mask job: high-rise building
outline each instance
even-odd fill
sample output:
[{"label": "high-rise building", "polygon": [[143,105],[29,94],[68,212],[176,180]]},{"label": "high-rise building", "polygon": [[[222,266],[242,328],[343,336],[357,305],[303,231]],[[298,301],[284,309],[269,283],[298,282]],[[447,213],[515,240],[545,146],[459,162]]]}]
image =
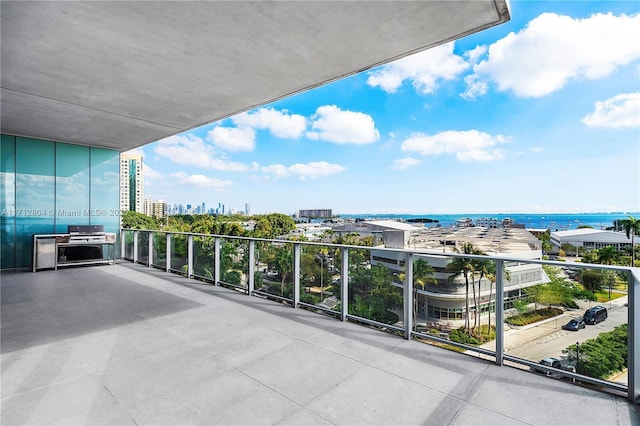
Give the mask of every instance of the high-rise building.
[{"label": "high-rise building", "polygon": [[250,207],[249,203],[245,203],[245,215],[249,215],[250,213]]},{"label": "high-rise building", "polygon": [[160,218],[167,217],[168,212],[167,211],[167,204],[162,200],[158,200],[154,202],[149,198],[144,200],[144,214],[150,216],[154,216]]},{"label": "high-rise building", "polygon": [[144,184],[143,157],[139,155],[120,154],[120,211],[135,211],[139,213],[144,213]]}]

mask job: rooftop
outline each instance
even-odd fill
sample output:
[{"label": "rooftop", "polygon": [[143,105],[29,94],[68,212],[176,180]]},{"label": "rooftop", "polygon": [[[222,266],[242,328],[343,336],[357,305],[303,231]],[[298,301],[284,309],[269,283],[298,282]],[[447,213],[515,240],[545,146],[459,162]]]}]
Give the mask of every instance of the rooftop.
[{"label": "rooftop", "polygon": [[627,425],[640,424],[640,410],[623,398],[508,367],[498,367],[493,362],[401,338],[366,327],[304,310],[130,263],[36,272],[2,272],[2,399],[1,424],[323,424],[327,425],[390,424],[468,425],[473,424],[546,425]]},{"label": "rooftop", "polygon": [[474,248],[486,253],[519,253],[540,250],[540,241],[527,230],[520,228],[497,228],[475,227],[451,228],[433,227],[420,229],[419,234],[413,235],[409,245],[413,248],[442,251],[444,240],[448,243],[445,248],[447,252],[454,252],[456,247],[459,249],[461,243],[471,243]]}]

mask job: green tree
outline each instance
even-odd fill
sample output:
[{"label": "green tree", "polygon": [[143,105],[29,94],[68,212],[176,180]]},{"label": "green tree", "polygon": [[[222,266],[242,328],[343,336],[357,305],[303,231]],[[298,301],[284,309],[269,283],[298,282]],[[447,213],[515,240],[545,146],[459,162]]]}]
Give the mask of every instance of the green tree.
[{"label": "green tree", "polygon": [[603,264],[612,265],[618,257],[618,253],[616,249],[612,246],[606,246],[597,250],[597,258],[599,263]]},{"label": "green tree", "polygon": [[581,282],[585,289],[594,293],[600,291],[602,287],[602,275],[600,271],[592,269],[587,269],[582,271],[581,276]]},{"label": "green tree", "polygon": [[156,230],[160,229],[157,219],[134,211],[124,211],[121,216],[122,222],[122,227],[128,229]]},{"label": "green tree", "polygon": [[628,216],[628,218],[621,221],[620,222],[626,234],[627,238],[631,238],[632,253],[631,258],[631,267],[635,266],[635,235],[640,235],[640,219],[637,219],[632,216]]},{"label": "green tree", "polygon": [[[456,257],[447,265],[446,269],[453,274],[448,278],[452,282],[457,276],[462,275],[465,281],[465,307],[466,309],[465,314],[465,329],[469,330],[469,294],[470,278],[473,279],[473,274],[475,271],[475,265],[472,258]],[[473,245],[469,243],[464,243],[462,251],[465,254],[472,254],[474,250]]]},{"label": "green tree", "polygon": [[258,217],[253,233],[255,237],[273,239],[279,236],[289,234],[295,227],[295,221],[289,216],[279,213],[273,213]]},{"label": "green tree", "polygon": [[284,294],[285,283],[292,274],[293,270],[293,244],[286,244],[281,247],[277,249],[274,261],[274,266],[279,275],[281,279],[281,296],[285,295]]}]

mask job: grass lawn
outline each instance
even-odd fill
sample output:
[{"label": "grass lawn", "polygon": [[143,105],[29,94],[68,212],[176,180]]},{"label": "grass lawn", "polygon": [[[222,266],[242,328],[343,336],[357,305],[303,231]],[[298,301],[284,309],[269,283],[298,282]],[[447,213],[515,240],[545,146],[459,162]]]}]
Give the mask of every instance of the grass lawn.
[{"label": "grass lawn", "polygon": [[614,300],[621,297],[626,296],[626,294],[624,293],[615,292],[611,291],[611,299],[609,299],[609,294],[608,290],[604,290],[606,291],[602,291],[595,293],[596,299],[598,303],[608,302],[610,300]]}]

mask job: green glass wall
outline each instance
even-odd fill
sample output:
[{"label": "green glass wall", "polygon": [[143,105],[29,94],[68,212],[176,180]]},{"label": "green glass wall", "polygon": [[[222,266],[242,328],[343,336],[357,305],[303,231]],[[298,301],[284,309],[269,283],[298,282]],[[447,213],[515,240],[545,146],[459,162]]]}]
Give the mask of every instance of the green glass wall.
[{"label": "green glass wall", "polygon": [[90,183],[91,189],[90,194],[91,218],[91,224],[103,224],[106,232],[110,232],[119,233],[120,225],[120,202],[119,181],[120,161],[119,152],[114,150],[92,147],[90,153],[90,164],[91,176]]},{"label": "green glass wall", "polygon": [[15,260],[15,212],[16,208],[15,199],[15,136],[1,135],[0,162],[0,242],[1,246],[0,257],[0,268],[4,268],[13,267]]},{"label": "green glass wall", "polygon": [[6,135],[2,135],[0,154],[0,200],[2,213],[0,224],[2,242],[1,265],[2,269],[30,267],[32,263],[33,234],[66,233],[68,225],[103,225],[106,232],[118,233],[120,224],[119,203],[119,151]]},{"label": "green glass wall", "polygon": [[55,195],[56,207],[55,233],[66,233],[69,225],[90,225],[90,148],[86,146],[63,144],[56,144],[56,160],[55,164],[56,190]]}]

